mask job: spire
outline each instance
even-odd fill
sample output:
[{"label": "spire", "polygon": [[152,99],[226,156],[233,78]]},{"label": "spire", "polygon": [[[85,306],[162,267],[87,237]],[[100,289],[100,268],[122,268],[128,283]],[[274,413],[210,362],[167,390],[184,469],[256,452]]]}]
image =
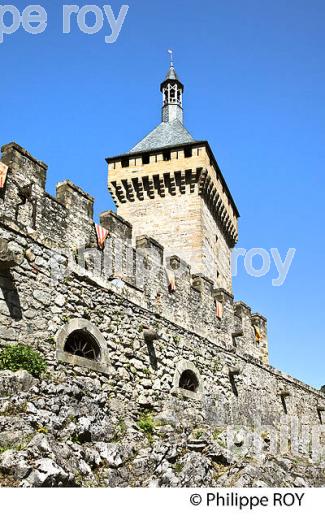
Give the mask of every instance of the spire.
[{"label": "spire", "polygon": [[184,90],[184,86],[179,79],[175,70],[173,60],[173,50],[167,50],[170,55],[170,66],[165,79],[161,84],[160,89],[163,95],[162,120],[164,122],[171,122],[175,120],[180,121],[183,125],[183,112],[182,99]]},{"label": "spire", "polygon": [[171,64],[166,76],[166,80],[175,80],[179,81],[176,71],[173,65]]},{"label": "spire", "polygon": [[173,66],[173,50],[169,49],[168,52],[170,55],[170,65]]}]

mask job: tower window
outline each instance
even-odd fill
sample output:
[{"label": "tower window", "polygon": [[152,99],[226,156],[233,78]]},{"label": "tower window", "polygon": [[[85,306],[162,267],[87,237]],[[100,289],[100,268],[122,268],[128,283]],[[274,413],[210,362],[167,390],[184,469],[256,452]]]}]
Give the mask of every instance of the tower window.
[{"label": "tower window", "polygon": [[129,158],[122,158],[121,162],[122,168],[129,167]]},{"label": "tower window", "polygon": [[190,147],[185,147],[184,150],[184,156],[185,158],[189,158],[192,157],[192,148]]},{"label": "tower window", "polygon": [[171,158],[171,152],[169,151],[164,151],[163,154],[163,160],[165,161],[169,161]]},{"label": "tower window", "polygon": [[142,163],[145,164],[149,164],[150,160],[150,155],[148,154],[144,154],[142,157]]}]

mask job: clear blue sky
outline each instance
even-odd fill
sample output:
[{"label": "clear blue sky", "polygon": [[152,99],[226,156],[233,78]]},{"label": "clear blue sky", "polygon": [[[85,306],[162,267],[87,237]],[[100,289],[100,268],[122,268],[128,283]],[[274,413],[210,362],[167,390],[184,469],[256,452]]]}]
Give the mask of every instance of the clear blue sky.
[{"label": "clear blue sky", "polygon": [[[126,151],[159,122],[161,100],[158,86],[168,67],[167,48],[174,48],[176,68],[186,88],[184,97],[186,125],[196,139],[208,139],[240,210],[240,247],[277,247],[283,256],[290,246],[296,248],[297,252],[285,284],[281,287],[273,287],[271,282],[275,269],[265,278],[250,278],[241,268],[234,282],[234,295],[268,317],[271,364],[317,387],[325,384],[324,319],[325,301],[323,224],[325,147],[325,0],[208,0],[200,2],[189,0],[129,0],[130,9],[117,42],[111,45],[104,43],[104,36],[109,34],[108,25],[96,35],[87,36],[74,27],[70,35],[62,35],[62,4],[70,2],[39,1],[48,11],[48,27],[44,35],[32,36],[21,30],[6,39],[0,47],[1,73],[0,115],[1,119],[0,142],[16,141],[49,165],[47,189],[53,195],[57,181],[69,178],[96,197],[96,215],[112,206],[106,187],[107,177],[105,157]],[[116,13],[121,3],[104,1],[96,5],[111,3]],[[29,4],[25,1],[13,2],[20,10]],[[80,6],[93,2],[78,1]]]}]

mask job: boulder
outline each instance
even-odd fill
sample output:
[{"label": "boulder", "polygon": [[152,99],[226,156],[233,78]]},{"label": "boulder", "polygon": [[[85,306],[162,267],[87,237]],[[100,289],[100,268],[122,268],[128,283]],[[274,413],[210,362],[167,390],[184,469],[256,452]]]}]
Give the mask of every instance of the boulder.
[{"label": "boulder", "polygon": [[35,378],[25,370],[21,370],[14,372],[7,370],[0,371],[0,396],[5,396],[16,395],[22,392],[28,392],[35,384]]}]

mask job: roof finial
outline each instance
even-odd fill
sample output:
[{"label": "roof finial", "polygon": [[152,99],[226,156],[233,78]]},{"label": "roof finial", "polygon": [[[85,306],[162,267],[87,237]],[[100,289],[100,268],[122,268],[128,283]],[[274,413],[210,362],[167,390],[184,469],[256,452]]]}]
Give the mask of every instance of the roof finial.
[{"label": "roof finial", "polygon": [[168,48],[168,52],[170,55],[170,66],[173,67],[173,50],[169,49]]}]

